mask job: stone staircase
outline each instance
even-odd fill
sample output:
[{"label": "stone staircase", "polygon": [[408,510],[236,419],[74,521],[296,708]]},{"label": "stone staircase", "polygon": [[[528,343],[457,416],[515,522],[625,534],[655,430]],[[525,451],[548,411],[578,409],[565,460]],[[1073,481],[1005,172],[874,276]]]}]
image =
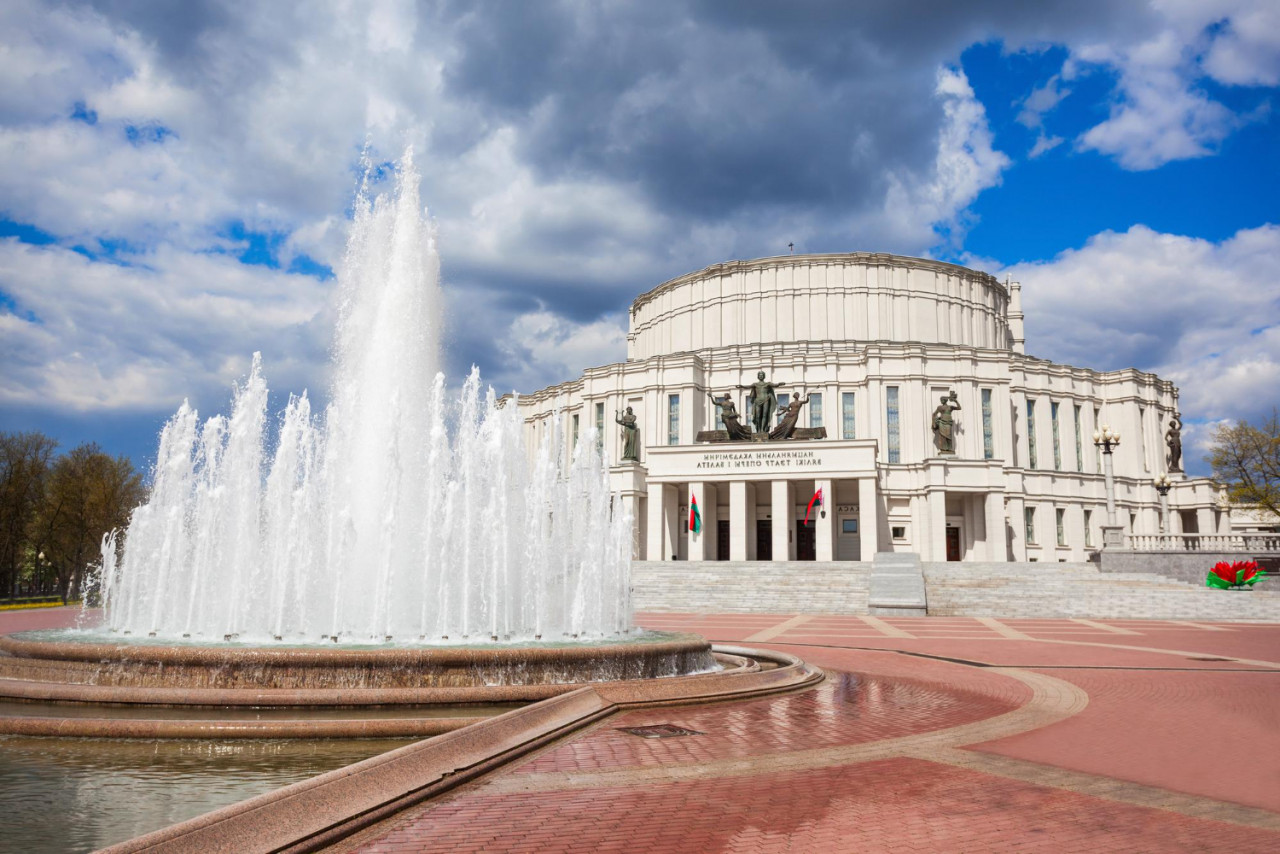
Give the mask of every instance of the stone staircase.
[{"label": "stone staircase", "polygon": [[1266,580],[1250,591],[1214,590],[1151,573],[1129,572],[1102,572],[1092,563],[923,563],[928,596],[928,614],[942,616],[1134,618],[1232,621],[1280,621],[1280,589],[1268,590]]},{"label": "stone staircase", "polygon": [[927,616],[926,586],[919,555],[911,552],[882,552],[875,555],[870,582],[870,591],[868,599],[869,614],[880,616]]},{"label": "stone staircase", "polygon": [[634,609],[638,611],[663,612],[853,614],[867,614],[871,562],[817,562],[633,561],[631,578]]}]

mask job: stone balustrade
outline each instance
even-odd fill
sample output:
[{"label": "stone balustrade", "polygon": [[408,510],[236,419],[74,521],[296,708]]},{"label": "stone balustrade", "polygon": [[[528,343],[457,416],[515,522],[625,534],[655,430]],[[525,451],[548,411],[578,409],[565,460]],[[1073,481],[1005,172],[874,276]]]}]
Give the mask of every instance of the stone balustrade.
[{"label": "stone balustrade", "polygon": [[1154,551],[1239,552],[1246,553],[1273,552],[1280,553],[1280,533],[1235,533],[1231,534],[1160,534],[1126,535],[1126,548],[1136,551]]}]

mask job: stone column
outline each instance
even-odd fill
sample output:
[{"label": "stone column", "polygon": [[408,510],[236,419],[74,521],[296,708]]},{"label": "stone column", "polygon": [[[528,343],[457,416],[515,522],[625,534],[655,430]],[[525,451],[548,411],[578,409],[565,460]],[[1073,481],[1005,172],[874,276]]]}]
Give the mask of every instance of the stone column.
[{"label": "stone column", "polygon": [[751,551],[754,538],[753,522],[754,518],[754,491],[751,484],[744,481],[733,481],[729,485],[730,552],[728,559],[735,561],[744,561],[752,559]]},{"label": "stone column", "polygon": [[828,512],[829,507],[834,508],[835,502],[834,480],[829,479],[815,480],[815,490],[822,490],[823,506],[819,508],[815,507],[810,519],[815,528],[815,560],[828,562],[834,560],[834,552],[835,516],[834,512]]},{"label": "stone column", "polygon": [[877,480],[875,475],[858,479],[859,501],[859,529],[861,556],[861,561],[872,561],[879,548],[879,529],[880,523],[877,490]]},{"label": "stone column", "polygon": [[1212,535],[1217,533],[1213,509],[1208,507],[1196,508],[1197,526],[1199,533],[1206,535]]},{"label": "stone column", "polygon": [[678,530],[677,526],[678,504],[678,493],[675,485],[656,483],[649,483],[647,495],[647,537],[646,560],[663,561],[672,560],[678,549]]},{"label": "stone column", "polygon": [[1009,559],[1006,529],[1003,493],[995,492],[988,492],[985,498],[985,520],[987,551],[987,560],[994,562],[1004,562]]},{"label": "stone column", "polygon": [[716,493],[714,484],[706,482],[690,482],[689,486],[691,503],[696,500],[702,523],[702,529],[700,533],[689,532],[689,561],[715,560],[716,556],[717,533],[716,528]]},{"label": "stone column", "polygon": [[774,480],[771,485],[772,546],[774,561],[787,561],[794,560],[794,545],[792,541],[791,530],[794,523],[794,504],[792,483],[785,480]]},{"label": "stone column", "polygon": [[928,494],[929,522],[929,548],[922,560],[940,562],[946,561],[946,492],[941,490],[936,490]]}]

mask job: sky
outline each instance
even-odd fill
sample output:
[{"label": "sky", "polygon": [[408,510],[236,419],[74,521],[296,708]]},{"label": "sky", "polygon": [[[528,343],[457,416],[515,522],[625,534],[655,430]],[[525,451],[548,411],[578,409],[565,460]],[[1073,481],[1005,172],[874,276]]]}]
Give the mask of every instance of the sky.
[{"label": "sky", "polygon": [[474,363],[496,389],[529,392],[624,357],[627,310],[633,298],[663,281],[717,262],[798,252],[884,251],[951,261],[1022,282],[1028,354],[1085,368],[1150,370],[1180,386],[1189,470],[1207,474],[1202,457],[1214,424],[1269,415],[1280,400],[1280,4],[1272,0],[985,0],[586,2],[351,0],[6,2],[0,5],[0,431],[43,430],[69,448],[87,440],[149,466],[160,427],[185,398],[206,415],[221,411],[258,350],[279,408],[291,391],[325,401],[338,269],[365,156],[386,185],[396,159],[412,145],[424,200],[438,228],[446,302],[446,373],[458,378]]}]

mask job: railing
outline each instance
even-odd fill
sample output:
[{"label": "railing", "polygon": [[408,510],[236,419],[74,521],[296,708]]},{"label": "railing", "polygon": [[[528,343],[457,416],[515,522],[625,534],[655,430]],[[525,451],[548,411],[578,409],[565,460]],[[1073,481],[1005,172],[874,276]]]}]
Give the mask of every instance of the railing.
[{"label": "railing", "polygon": [[1280,534],[1270,533],[1249,533],[1245,534],[1181,534],[1129,535],[1125,536],[1127,548],[1137,551],[1159,551],[1164,550],[1218,552],[1280,552]]}]

